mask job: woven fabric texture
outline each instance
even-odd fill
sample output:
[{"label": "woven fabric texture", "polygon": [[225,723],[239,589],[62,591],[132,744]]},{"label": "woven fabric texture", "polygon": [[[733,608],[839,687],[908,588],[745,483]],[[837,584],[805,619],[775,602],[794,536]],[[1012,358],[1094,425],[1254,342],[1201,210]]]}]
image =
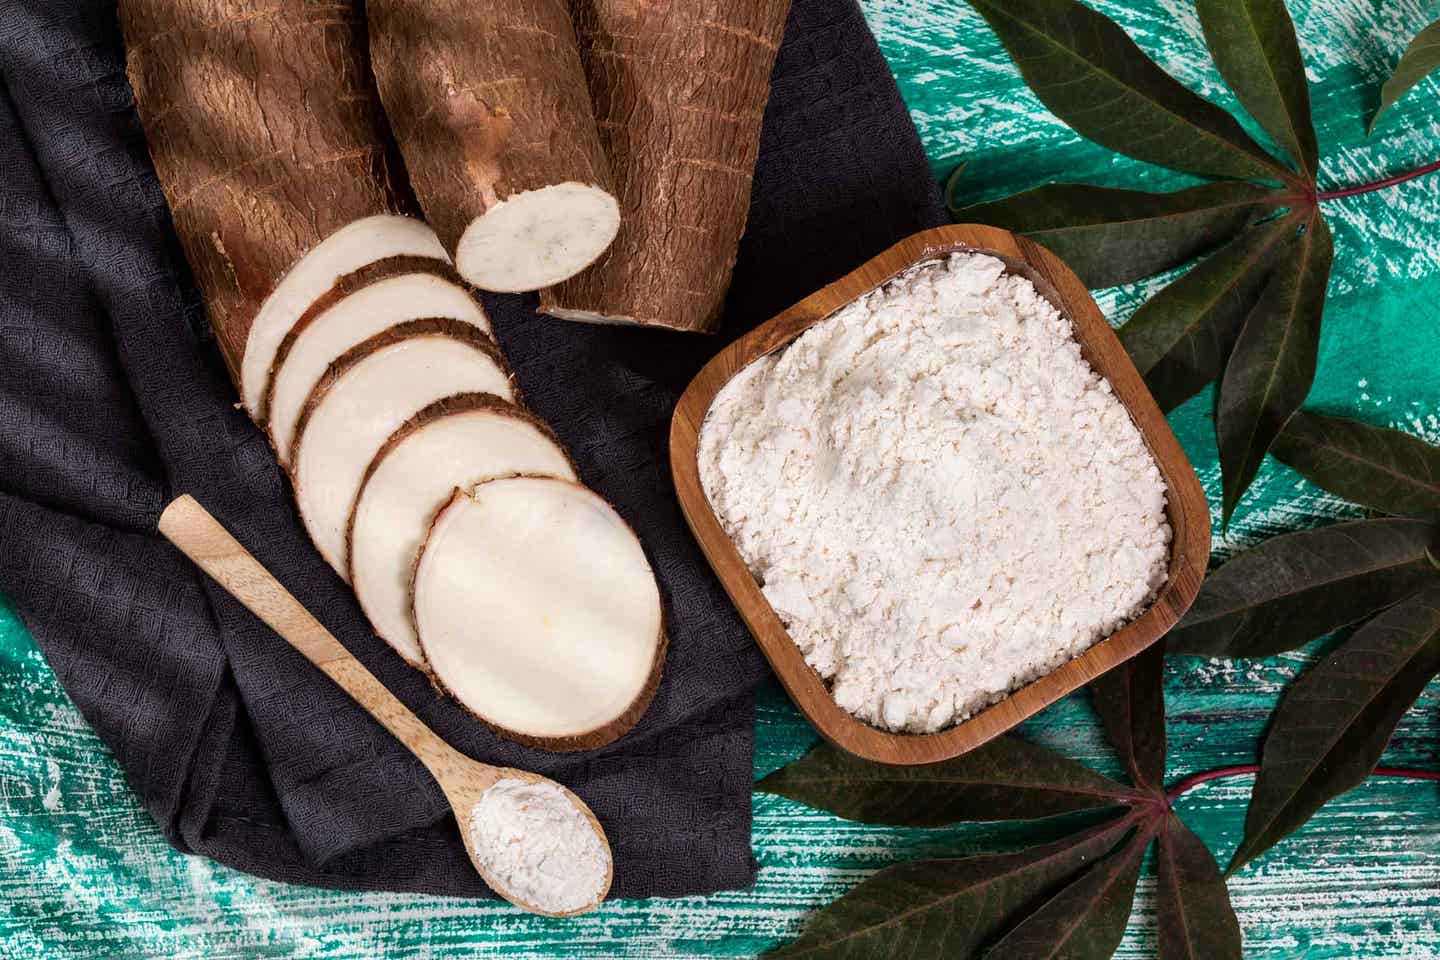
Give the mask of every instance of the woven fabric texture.
[{"label": "woven fabric texture", "polygon": [[192,492],[381,679],[439,733],[471,756],[549,774],[571,787],[595,809],[616,845],[615,897],[669,896],[747,885],[755,873],[749,847],[753,690],[766,668],[686,530],[671,488],[665,437],[674,400],[702,363],[737,335],[909,233],[944,219],[917,136],[885,63],[852,0],[795,0],[767,111],[750,217],[721,334],[712,338],[570,324],[535,315],[532,298],[486,298],[498,335],[528,401],[570,447],[585,482],[610,499],[639,532],[662,583],[671,640],[665,676],[651,710],[631,734],[608,748],[572,756],[527,749],[494,737],[404,664],[367,627],[351,595],[304,538],[285,480],[261,434],[235,406],[236,399],[176,243],[125,80],[114,0],[0,0],[0,434],[0,591],[14,603],[77,707],[115,753],[135,789],[172,844],[263,876],[321,886],[484,895],[438,789],[413,758],[338,690],[153,532],[157,515],[170,497]]}]

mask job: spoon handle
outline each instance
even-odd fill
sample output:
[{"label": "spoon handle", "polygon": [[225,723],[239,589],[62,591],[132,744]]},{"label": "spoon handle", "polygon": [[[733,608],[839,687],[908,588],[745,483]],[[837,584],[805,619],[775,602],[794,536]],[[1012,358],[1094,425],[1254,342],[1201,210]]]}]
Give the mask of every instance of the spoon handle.
[{"label": "spoon handle", "polygon": [[460,755],[407,708],[272,576],[209,512],[188,494],[173,500],[163,511],[158,524],[159,531],[211,577],[343,689],[422,761],[436,775]]}]

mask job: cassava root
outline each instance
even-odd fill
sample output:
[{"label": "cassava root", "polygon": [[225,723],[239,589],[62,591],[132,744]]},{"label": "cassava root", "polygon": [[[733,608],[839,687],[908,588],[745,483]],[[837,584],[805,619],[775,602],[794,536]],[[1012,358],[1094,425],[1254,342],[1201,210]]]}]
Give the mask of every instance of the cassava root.
[{"label": "cassava root", "polygon": [[459,273],[481,289],[505,292],[532,291],[567,279],[596,259],[613,240],[621,219],[592,112],[573,28],[563,0],[369,0],[370,46],[379,91],[421,206],[454,258]]},{"label": "cassava root", "polygon": [[122,0],[118,10],[127,45],[127,69],[155,168],[223,354],[250,413],[257,416],[276,348],[298,316],[340,276],[387,256],[446,257],[431,229],[421,222],[388,149],[384,122],[369,74],[363,18],[348,0]]},{"label": "cassava root", "polygon": [[789,0],[573,0],[574,17],[602,140],[615,175],[623,222],[615,242],[595,265],[572,279],[542,292],[541,311],[566,319],[590,322],[644,324],[698,332],[712,331],[718,322],[745,222],[771,72],[787,16]]}]

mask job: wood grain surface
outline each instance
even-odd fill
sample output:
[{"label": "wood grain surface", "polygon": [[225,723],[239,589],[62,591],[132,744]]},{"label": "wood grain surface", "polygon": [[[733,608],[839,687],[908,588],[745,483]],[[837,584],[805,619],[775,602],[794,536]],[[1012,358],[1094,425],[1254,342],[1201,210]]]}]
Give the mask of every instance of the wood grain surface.
[{"label": "wood grain surface", "polygon": [[[677,404],[669,439],[672,471],[681,508],[706,556],[793,701],[825,738],[855,755],[889,764],[922,764],[953,758],[1003,733],[1156,642],[1185,613],[1199,590],[1211,549],[1209,515],[1204,492],[1189,461],[1139,374],[1083,283],[1060,259],[1043,247],[1004,230],[965,223],[914,234],[770,320],[721,351],[695,378]],[[1168,579],[1153,603],[1142,615],[1084,653],[963,722],[933,735],[891,733],[865,723],[836,705],[825,682],[805,660],[722,527],[702,488],[697,459],[698,436],[715,396],[741,370],[763,356],[785,347],[818,322],[916,267],[964,250],[1001,258],[1010,273],[1026,277],[1071,322],[1085,360],[1108,381],[1137,426],[1166,483],[1168,516],[1173,533]]]},{"label": "wood grain surface", "polygon": [[[612,902],[583,919],[560,921],[522,915],[504,903],[376,893],[342,893],[270,883],[172,850],[136,801],[117,763],[75,709],[18,619],[0,603],[0,958],[91,960],[122,958],[372,960],[376,957],[647,960],[752,956],[796,935],[809,913],[892,862],[1014,848],[1057,836],[1061,825],[965,825],[937,830],[907,830],[848,823],[782,798],[755,795],[752,847],[760,868],[754,888],[680,900]],[[1229,881],[1249,960],[1430,960],[1440,957],[1440,785],[1374,779],[1331,803],[1307,825]],[[1194,182],[1084,142],[1053,118],[1024,86],[995,37],[963,0],[861,0],[940,178],[964,159],[958,199],[977,202],[1057,180],[1163,191]],[[1440,325],[1432,322],[1440,296],[1440,176],[1327,205],[1338,249],[1311,407],[1400,428],[1440,443]],[[1372,139],[1364,131],[1385,77],[1415,32],[1440,16],[1440,0],[1285,0],[1301,33],[1322,153],[1321,184],[1326,189],[1362,183],[1440,157],[1440,78],[1428,79],[1395,108]],[[1323,639],[1302,651],[1251,663],[1176,659],[1165,666],[1170,748],[1166,782],[1223,765],[1255,762],[1270,713],[1288,682],[1332,645]],[[1195,91],[1239,112],[1206,54],[1191,3],[1171,0],[1086,0],[1119,22],[1144,49]],[[1263,468],[1228,532],[1212,543],[1217,560],[1276,533],[1359,514],[1272,460]],[[1110,773],[1120,772],[1084,693],[1079,691],[1020,725],[1019,734]],[[1180,801],[1179,813],[1223,862],[1241,837],[1251,779],[1207,783]],[[809,750],[817,736],[777,685],[762,688],[757,715],[755,774],[761,777]],[[1440,768],[1440,684],[1432,684],[1403,720],[1383,759],[1388,764]],[[1169,421],[1215,505],[1220,488],[1208,392],[1172,414]],[[1150,960],[1155,956],[1153,880],[1144,878],[1119,959]],[[1112,325],[1121,323],[1168,278],[1163,277],[1095,293]]]}]

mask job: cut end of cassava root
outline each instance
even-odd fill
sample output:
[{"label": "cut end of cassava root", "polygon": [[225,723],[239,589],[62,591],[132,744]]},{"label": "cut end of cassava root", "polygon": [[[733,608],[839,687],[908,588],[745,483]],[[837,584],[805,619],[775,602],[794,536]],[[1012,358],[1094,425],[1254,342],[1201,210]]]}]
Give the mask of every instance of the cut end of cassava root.
[{"label": "cut end of cassava root", "polygon": [[567,0],[371,0],[366,4],[372,65],[376,84],[418,200],[466,279],[485,290],[522,293],[556,283],[580,271],[607,249],[619,226],[618,204],[594,116]]},{"label": "cut end of cassava root", "polygon": [[634,324],[705,333],[718,325],[749,208],[752,180],[772,68],[789,10],[788,0],[731,0],[725,3],[637,3],[632,0],[573,0],[571,9],[601,136],[611,164],[624,222],[610,249],[591,268],[541,293],[541,311],[561,318],[594,323]]},{"label": "cut end of cassava root", "polygon": [[424,257],[448,266],[449,258],[432,229],[421,221],[404,216],[376,215],[346,225],[321,241],[289,269],[261,305],[250,327],[241,364],[242,399],[253,418],[260,418],[262,399],[282,341],[310,306],[332,289],[342,278],[374,262],[391,257]]},{"label": "cut end of cassava root", "polygon": [[498,733],[521,742],[556,750],[593,748],[616,740],[639,721],[658,684],[665,649],[660,594],[648,561],[633,531],[605,500],[578,484],[553,478],[518,476],[481,483],[469,494],[458,490],[436,517],[416,564],[413,587],[414,618],[420,643],[437,684]]},{"label": "cut end of cassava root", "polygon": [[416,258],[398,258],[371,265],[338,281],[333,299],[328,294],[303,315],[281,344],[265,394],[266,427],[281,465],[288,465],[296,426],[309,395],[331,364],[363,341],[401,323],[422,318],[444,318],[471,325],[488,336],[491,332],[489,320],[479,303],[449,269],[415,271]]},{"label": "cut end of cassava root", "polygon": [[562,183],[511,196],[472,222],[459,239],[455,253],[456,268],[465,279],[481,289],[499,292],[528,292],[563,282],[586,268],[608,248],[620,227],[620,209],[614,196],[599,187],[576,183]]},{"label": "cut end of cassava root", "polygon": [[308,533],[324,558],[343,577],[347,576],[345,536],[349,516],[369,464],[391,435],[409,419],[439,399],[465,392],[490,393],[507,400],[517,399],[512,378],[492,340],[473,326],[452,320],[428,319],[401,324],[363,342],[336,361],[312,391],[295,431],[291,474],[299,511]]},{"label": "cut end of cassava root", "polygon": [[545,475],[574,481],[575,472],[565,452],[544,423],[525,410],[489,394],[469,393],[439,400],[420,411],[391,436],[371,462],[352,511],[347,539],[350,579],[360,604],[377,633],[411,665],[424,666],[424,658],[412,622],[410,588],[417,556],[432,521],[458,488],[467,490],[496,477],[519,474]]}]

